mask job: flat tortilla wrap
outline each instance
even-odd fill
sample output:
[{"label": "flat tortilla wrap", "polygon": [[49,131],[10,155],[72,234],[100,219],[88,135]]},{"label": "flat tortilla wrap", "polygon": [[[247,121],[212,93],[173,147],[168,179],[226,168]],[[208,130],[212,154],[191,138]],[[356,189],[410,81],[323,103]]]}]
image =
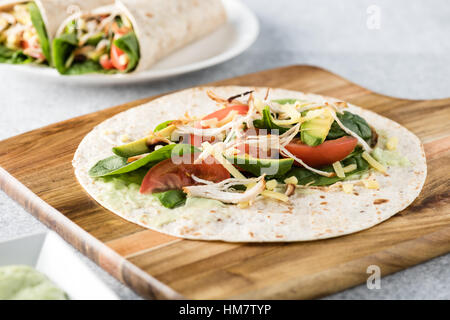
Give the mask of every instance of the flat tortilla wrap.
[{"label": "flat tortilla wrap", "polygon": [[[75,154],[73,161],[76,177],[87,192],[103,206],[121,217],[142,226],[175,236],[191,239],[218,240],[233,242],[272,242],[313,240],[340,236],[369,228],[389,218],[407,207],[419,194],[425,181],[427,169],[423,147],[419,139],[411,132],[397,123],[372,112],[350,104],[348,110],[363,117],[378,132],[385,132],[388,137],[395,136],[399,138],[398,152],[409,160],[412,165],[405,167],[388,167],[388,175],[373,172],[380,186],[380,190],[368,189],[356,183],[352,194],[344,193],[338,184],[327,188],[297,189],[296,194],[290,197],[290,203],[286,204],[262,198],[246,209],[241,209],[234,205],[226,205],[207,208],[198,207],[180,207],[172,210],[164,208],[153,195],[141,195],[138,191],[139,186],[132,184],[118,191],[112,197],[109,191],[112,184],[90,178],[88,174],[89,169],[100,160],[112,155],[111,148],[121,144],[121,136],[126,135],[132,140],[140,139],[161,122],[180,118],[187,112],[194,116],[203,116],[217,109],[217,104],[207,97],[206,91],[211,90],[219,96],[228,97],[254,89],[256,97],[263,99],[268,88],[230,87],[190,89],[166,96],[118,114],[95,127],[81,142]],[[321,102],[337,100],[316,95],[281,89],[271,89],[270,99],[294,98]]]}]

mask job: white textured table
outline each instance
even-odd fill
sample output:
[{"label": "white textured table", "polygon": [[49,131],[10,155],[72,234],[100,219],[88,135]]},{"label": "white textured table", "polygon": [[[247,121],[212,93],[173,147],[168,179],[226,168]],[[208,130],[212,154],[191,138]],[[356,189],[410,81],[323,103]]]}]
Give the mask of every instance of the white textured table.
[{"label": "white textured table", "polygon": [[[1,104],[0,127],[0,140],[52,123],[136,99],[243,74],[290,64],[311,64],[326,68],[356,83],[383,94],[412,99],[450,98],[450,5],[447,0],[424,1],[414,0],[381,1],[347,0],[343,1],[323,0],[308,1],[292,0],[244,0],[257,14],[261,23],[261,34],[256,43],[249,51],[229,62],[203,71],[160,82],[134,86],[112,87],[94,87],[72,86],[50,83],[0,68],[0,98]],[[370,290],[364,285],[327,297],[333,299],[422,299],[427,298],[450,299],[450,254],[381,279],[381,290]],[[0,241],[45,230],[46,228],[0,191]],[[88,259],[83,257],[87,264],[92,268],[124,299],[140,298],[100,269]]]}]

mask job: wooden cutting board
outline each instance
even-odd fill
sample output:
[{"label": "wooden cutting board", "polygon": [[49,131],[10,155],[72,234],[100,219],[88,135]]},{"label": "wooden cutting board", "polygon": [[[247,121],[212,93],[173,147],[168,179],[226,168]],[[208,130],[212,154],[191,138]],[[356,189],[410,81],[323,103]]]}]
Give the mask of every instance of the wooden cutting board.
[{"label": "wooden cutting board", "polygon": [[410,207],[384,223],[365,231],[339,238],[309,242],[285,244],[237,244],[183,240],[148,230],[128,222],[102,208],[84,192],[75,179],[71,163],[75,151],[80,141],[95,125],[117,113],[153,99],[141,100],[65,121],[23,134],[0,142],[0,187],[41,221],[56,231],[75,247],[117,278],[143,296],[149,298],[191,298],[195,299],[238,298],[314,298],[333,293],[364,282],[370,276],[366,273],[368,265],[379,265],[384,276],[450,251],[450,203],[449,199],[450,155],[450,99],[430,101],[412,101],[386,97],[362,88],[329,72],[311,66],[294,66],[265,71],[215,83],[221,85],[271,86],[316,93],[336,97],[375,111],[402,124],[420,137],[425,146],[428,164],[428,176],[423,191]]}]

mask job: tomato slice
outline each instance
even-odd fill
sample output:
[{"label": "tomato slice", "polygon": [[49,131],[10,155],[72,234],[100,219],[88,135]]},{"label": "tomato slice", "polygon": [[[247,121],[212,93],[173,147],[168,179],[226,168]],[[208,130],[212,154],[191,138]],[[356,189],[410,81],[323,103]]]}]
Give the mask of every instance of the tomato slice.
[{"label": "tomato slice", "polygon": [[[318,146],[312,147],[302,143],[298,138],[291,141],[286,147],[287,150],[311,167],[318,167],[331,164],[337,161],[343,160],[346,157],[353,151],[357,144],[357,139],[350,136],[345,136],[335,140],[328,140]],[[295,162],[294,164],[301,165]]]},{"label": "tomato slice", "polygon": [[194,146],[200,148],[203,142],[209,142],[211,143],[215,141],[215,137],[207,137],[195,136],[194,134],[190,134],[188,138],[189,139],[186,143]]},{"label": "tomato slice", "polygon": [[112,65],[111,59],[107,56],[109,55],[103,54],[105,55],[102,55],[99,61],[100,65],[104,68],[103,69],[109,70],[114,68],[113,63]]},{"label": "tomato slice", "polygon": [[[36,59],[45,59],[45,57],[42,52],[37,52],[39,53],[34,53],[28,54],[32,57]],[[32,48],[32,47],[28,41],[24,39],[20,43],[23,50],[27,49]],[[33,47],[36,49],[39,47]]]},{"label": "tomato slice", "polygon": [[123,71],[127,68],[128,64],[128,62],[124,64],[121,63],[120,58],[122,56],[127,54],[123,52],[123,51],[116,46],[117,45],[112,44],[111,47],[111,53],[110,51],[112,65],[117,69],[121,71]]},{"label": "tomato slice", "polygon": [[145,176],[141,185],[140,193],[145,194],[170,190],[179,189],[186,186],[194,185],[197,183],[192,179],[191,175],[195,175],[196,177],[214,182],[219,182],[224,180],[230,178],[230,173],[220,164],[216,162],[214,158],[210,157],[198,164],[193,164],[193,159],[198,157],[200,153],[196,153],[192,159],[191,163],[185,163],[177,164],[173,163],[172,159],[167,159],[152,167]]},{"label": "tomato slice", "polygon": [[246,105],[233,105],[216,111],[202,118],[202,120],[206,120],[215,118],[219,121],[220,121],[227,117],[230,112],[235,111],[237,112],[237,114],[243,115],[248,113],[249,109],[250,108]]},{"label": "tomato slice", "polygon": [[[248,113],[249,107],[246,105],[234,105],[216,111],[202,118],[202,120],[207,120],[215,118],[220,121],[227,117],[230,112],[235,111],[240,115],[244,115]],[[201,146],[202,142],[213,142],[215,137],[204,137],[194,136],[192,133],[189,138],[190,139],[188,143],[197,147]],[[206,129],[210,126],[201,126],[199,122],[194,126],[197,128]]]}]

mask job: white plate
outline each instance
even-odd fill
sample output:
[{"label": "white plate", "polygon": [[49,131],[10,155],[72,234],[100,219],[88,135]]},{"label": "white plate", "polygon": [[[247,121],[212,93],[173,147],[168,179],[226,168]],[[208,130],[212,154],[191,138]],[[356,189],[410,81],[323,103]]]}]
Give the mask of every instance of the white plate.
[{"label": "white plate", "polygon": [[223,0],[228,18],[228,22],[218,30],[206,37],[179,50],[161,61],[148,70],[137,73],[110,75],[91,74],[76,76],[64,76],[59,74],[55,69],[29,65],[24,65],[20,66],[3,64],[2,66],[14,68],[23,72],[32,73],[36,75],[60,81],[90,84],[123,84],[143,82],[166,78],[202,69],[222,63],[235,57],[243,52],[253,44],[259,33],[259,24],[257,18],[251,10],[238,0]]},{"label": "white plate", "polygon": [[25,237],[0,243],[0,266],[11,265],[28,265],[36,269],[44,274],[60,288],[65,291],[71,300],[118,300],[118,297],[75,255],[72,248],[54,232],[48,232]]}]

